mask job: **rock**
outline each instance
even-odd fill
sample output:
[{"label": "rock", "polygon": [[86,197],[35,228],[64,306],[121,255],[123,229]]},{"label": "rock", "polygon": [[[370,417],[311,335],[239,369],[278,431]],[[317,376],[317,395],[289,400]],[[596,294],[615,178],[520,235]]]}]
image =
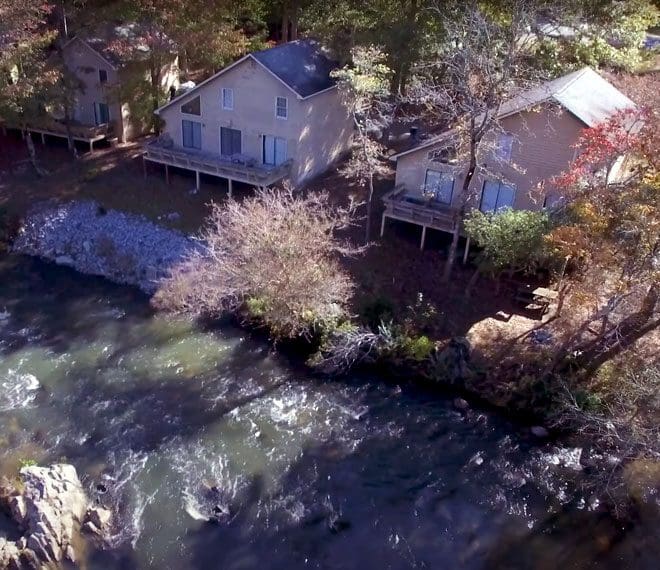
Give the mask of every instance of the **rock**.
[{"label": "rock", "polygon": [[460,384],[465,382],[469,378],[473,376],[472,371],[469,366],[471,346],[468,340],[462,337],[454,337],[441,349],[436,351],[433,356],[433,362],[435,370],[433,375],[439,381],[447,382],[451,384]]},{"label": "rock", "polygon": [[456,409],[464,411],[468,409],[469,409],[469,404],[465,399],[458,397],[453,400],[453,405]]},{"label": "rock", "polygon": [[20,494],[16,489],[10,490],[9,497],[5,486],[4,502],[8,505],[12,518],[24,534],[19,540],[0,543],[0,568],[45,568],[58,567],[65,557],[74,562],[78,557],[75,550],[76,538],[80,530],[80,525],[87,508],[88,501],[74,467],[70,465],[57,464],[49,467],[27,466],[20,470],[23,490]]},{"label": "rock", "polygon": [[530,428],[530,432],[535,436],[539,438],[546,438],[550,435],[549,431],[545,428],[541,426],[533,426]]},{"label": "rock", "polygon": [[101,537],[102,536],[102,532],[93,522],[89,521],[88,521],[83,524],[82,529],[84,532]]},{"label": "rock", "polygon": [[99,530],[101,534],[106,534],[110,529],[112,522],[112,511],[106,508],[99,506],[95,506],[88,509],[85,520],[93,525]]},{"label": "rock", "polygon": [[[41,257],[60,264],[70,266],[83,273],[103,276],[115,282],[137,286],[149,295],[156,291],[158,278],[167,274],[172,266],[194,251],[203,251],[203,243],[172,229],[160,226],[139,215],[103,209],[103,215],[99,215],[100,207],[94,201],[78,201],[54,206],[50,204],[36,206],[26,218],[21,232],[12,245],[13,252]],[[162,218],[171,221],[180,220],[179,212],[171,212]]]},{"label": "rock", "polygon": [[60,255],[56,257],[55,256],[54,262],[59,265],[72,266],[74,265],[74,261],[72,257],[67,255]]}]

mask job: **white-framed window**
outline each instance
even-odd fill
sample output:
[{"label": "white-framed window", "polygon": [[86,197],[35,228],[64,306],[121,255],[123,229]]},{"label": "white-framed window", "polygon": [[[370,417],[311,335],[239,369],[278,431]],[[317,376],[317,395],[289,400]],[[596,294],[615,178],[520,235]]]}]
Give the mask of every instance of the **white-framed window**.
[{"label": "white-framed window", "polygon": [[268,165],[279,165],[283,163],[287,160],[287,142],[285,138],[268,135],[263,135],[263,164]]},{"label": "white-framed window", "polygon": [[99,84],[103,84],[107,83],[108,79],[108,75],[106,70],[104,69],[99,69]]},{"label": "white-framed window", "polygon": [[500,133],[497,140],[496,151],[495,153],[498,160],[502,162],[510,162],[511,160],[513,147],[514,137],[511,133]]},{"label": "white-framed window", "polygon": [[222,88],[221,92],[222,106],[223,110],[233,110],[234,104],[234,96],[232,88]]},{"label": "white-framed window", "polygon": [[515,197],[515,186],[499,181],[492,181],[488,180],[484,182],[480,207],[481,211],[487,213],[494,213],[506,208],[513,208]]},{"label": "white-framed window", "polygon": [[279,95],[276,99],[276,117],[280,119],[288,119],[288,99],[285,97],[279,97]]},{"label": "white-framed window", "polygon": [[426,172],[424,192],[427,195],[431,195],[435,201],[444,204],[450,205],[452,201],[454,185],[455,180],[453,176],[444,172],[428,169]]}]

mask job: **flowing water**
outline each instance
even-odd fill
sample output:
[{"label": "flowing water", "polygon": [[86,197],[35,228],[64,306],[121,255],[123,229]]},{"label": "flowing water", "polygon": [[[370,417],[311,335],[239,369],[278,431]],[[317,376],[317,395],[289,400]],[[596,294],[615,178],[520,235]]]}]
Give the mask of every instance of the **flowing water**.
[{"label": "flowing water", "polygon": [[[135,291],[26,258],[0,257],[0,470],[10,474],[24,460],[73,462],[91,496],[116,510],[118,521],[105,549],[89,552],[90,569],[156,568],[160,569],[431,568],[656,568],[657,546],[641,527],[623,528],[600,509],[598,498],[582,490],[584,451],[535,442],[521,427],[476,409],[460,412],[435,393],[371,376],[328,382],[309,376],[303,369],[272,353],[268,346],[232,328],[207,330],[182,320],[154,316],[145,297]],[[0,519],[0,535],[13,532],[7,522]]]}]

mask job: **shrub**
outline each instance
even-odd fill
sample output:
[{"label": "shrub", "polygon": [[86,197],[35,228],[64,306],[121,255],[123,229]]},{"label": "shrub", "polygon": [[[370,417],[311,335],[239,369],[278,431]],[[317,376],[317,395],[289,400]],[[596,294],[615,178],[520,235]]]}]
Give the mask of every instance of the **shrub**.
[{"label": "shrub", "polygon": [[380,324],[392,320],[394,313],[394,303],[388,297],[378,296],[365,301],[360,308],[360,315],[366,324],[373,329],[377,329]]},{"label": "shrub", "polygon": [[335,232],[351,223],[354,208],[331,207],[325,194],[295,195],[289,190],[264,190],[241,202],[230,200],[222,205],[215,204],[201,235],[203,251],[195,253],[172,269],[170,276],[162,281],[153,301],[155,307],[180,312],[218,316],[227,312],[244,314],[269,328],[275,338],[311,337],[337,325],[346,318],[345,307],[353,291],[354,283],[338,262],[338,256],[355,254],[361,251],[338,239]]}]

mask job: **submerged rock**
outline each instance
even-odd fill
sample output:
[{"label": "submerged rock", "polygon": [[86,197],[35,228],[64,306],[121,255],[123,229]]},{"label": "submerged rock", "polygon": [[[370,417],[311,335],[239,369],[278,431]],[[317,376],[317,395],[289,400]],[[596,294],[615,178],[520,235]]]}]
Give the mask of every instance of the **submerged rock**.
[{"label": "submerged rock", "polygon": [[530,432],[535,436],[539,438],[546,438],[550,435],[549,431],[545,428],[541,426],[533,426],[530,428]]}]

